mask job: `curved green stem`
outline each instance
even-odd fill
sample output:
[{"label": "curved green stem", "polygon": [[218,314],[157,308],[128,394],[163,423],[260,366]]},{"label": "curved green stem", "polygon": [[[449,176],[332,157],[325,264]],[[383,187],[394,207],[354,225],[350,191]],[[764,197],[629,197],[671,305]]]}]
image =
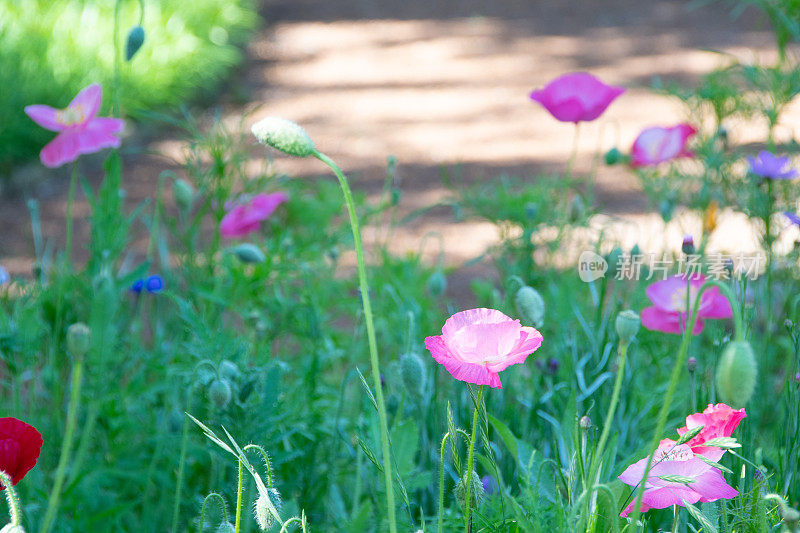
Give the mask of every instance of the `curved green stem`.
[{"label": "curved green stem", "polygon": [[479,385],[477,398],[473,415],[472,428],[470,439],[467,463],[463,479],[467,480],[466,486],[465,511],[465,533],[470,533],[471,501],[472,473],[473,469],[474,450],[477,431],[478,415],[482,400],[484,385]]},{"label": "curved green stem", "polygon": [[55,519],[59,504],[66,473],[66,468],[69,463],[77,422],[77,414],[79,409],[80,391],[82,378],[83,362],[81,358],[77,358],[74,364],[72,376],[70,396],[67,415],[67,422],[54,482],[50,495],[46,512],[39,533],[49,533]]},{"label": "curved green stem", "polygon": [[437,529],[438,533],[443,533],[443,518],[444,496],[444,459],[447,440],[451,436],[448,431],[444,436],[441,443],[440,454],[439,488],[438,522],[438,527]]},{"label": "curved green stem", "polygon": [[243,465],[241,459],[238,462],[238,470],[237,493],[236,509],[235,518],[235,533],[239,533],[240,529],[241,520],[242,500],[243,478]]},{"label": "curved green stem", "polygon": [[180,504],[182,493],[182,487],[185,470],[187,443],[188,445],[188,437],[189,421],[188,417],[184,417],[184,421],[183,430],[179,460],[179,466],[177,475],[175,496],[175,500],[173,504],[173,512],[171,533],[176,533],[178,528],[179,515],[180,509]]},{"label": "curved green stem", "polygon": [[73,236],[73,210],[75,191],[77,183],[78,171],[78,165],[77,160],[73,165],[68,193],[68,196],[66,210],[66,230],[65,253],[67,263],[71,265],[71,256]]},{"label": "curved green stem", "polygon": [[386,411],[380,376],[380,366],[377,350],[377,345],[371,307],[364,255],[358,218],[351,190],[347,178],[335,163],[326,155],[314,149],[313,155],[328,166],[336,175],[343,193],[346,205],[348,210],[356,255],[359,283],[369,348],[372,374],[378,411],[381,434],[382,456],[388,515],[390,533],[397,533],[393,487],[392,464]]},{"label": "curved green stem", "polygon": [[212,499],[216,499],[219,500],[220,506],[222,512],[223,518],[223,524],[228,522],[226,505],[223,497],[219,493],[212,492],[205,497],[202,504],[201,508],[201,512],[199,522],[199,526],[198,533],[204,533],[204,528],[205,512],[207,503]]},{"label": "curved green stem", "polygon": [[683,336],[677,359],[673,368],[669,384],[660,410],[656,429],[649,447],[651,451],[648,456],[647,465],[637,491],[631,522],[635,529],[640,513],[640,506],[646,483],[652,465],[654,453],[657,448],[664,430],[672,401],[682,369],[685,365],[688,350],[695,324],[697,320],[697,315],[703,292],[712,287],[717,287],[730,303],[735,324],[735,339],[740,342],[744,337],[744,326],[738,304],[731,289],[727,285],[715,280],[708,280],[702,285],[697,294]]},{"label": "curved green stem", "polygon": [[5,488],[5,494],[9,510],[10,524],[14,526],[21,525],[22,513],[19,498],[13,486],[13,481],[11,476],[0,469],[0,482]]}]

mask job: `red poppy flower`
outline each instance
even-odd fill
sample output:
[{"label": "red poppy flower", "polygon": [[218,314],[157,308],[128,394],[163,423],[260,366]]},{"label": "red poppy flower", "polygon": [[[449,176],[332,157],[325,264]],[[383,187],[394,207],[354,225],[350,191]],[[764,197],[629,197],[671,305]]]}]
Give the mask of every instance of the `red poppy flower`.
[{"label": "red poppy flower", "polygon": [[[35,465],[39,456],[43,440],[41,434],[32,426],[13,417],[0,418],[0,469],[12,477],[12,484],[16,485]],[[1,484],[0,489],[4,488]]]}]

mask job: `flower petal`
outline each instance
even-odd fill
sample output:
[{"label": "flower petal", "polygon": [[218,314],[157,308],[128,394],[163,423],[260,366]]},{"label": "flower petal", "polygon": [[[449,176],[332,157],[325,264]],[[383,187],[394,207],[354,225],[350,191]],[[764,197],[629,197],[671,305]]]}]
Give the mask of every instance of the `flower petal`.
[{"label": "flower petal", "polygon": [[68,106],[71,110],[80,107],[84,116],[87,121],[95,117],[100,107],[102,100],[102,89],[101,85],[97,83],[93,83],[80,91],[73,99]]},{"label": "flower petal", "polygon": [[72,161],[76,160],[80,153],[80,143],[77,132],[67,130],[60,133],[40,151],[40,158],[43,164],[49,168],[55,168]]},{"label": "flower petal", "polygon": [[485,365],[462,362],[454,357],[447,347],[442,336],[432,336],[425,339],[426,346],[431,353],[434,359],[445,367],[445,368],[455,379],[480,385],[488,385],[494,388],[502,388],[501,382],[497,373],[489,371]]},{"label": "flower petal", "polygon": [[46,129],[53,131],[60,132],[66,128],[58,122],[57,116],[58,110],[46,105],[29,105],[24,108],[24,112],[36,123]]}]

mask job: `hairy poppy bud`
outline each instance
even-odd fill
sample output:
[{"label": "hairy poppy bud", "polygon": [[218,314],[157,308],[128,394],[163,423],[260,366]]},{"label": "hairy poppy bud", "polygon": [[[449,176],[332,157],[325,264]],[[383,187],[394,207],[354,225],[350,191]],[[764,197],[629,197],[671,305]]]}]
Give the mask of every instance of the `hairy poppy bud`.
[{"label": "hairy poppy bud", "polygon": [[698,362],[696,358],[694,357],[690,357],[687,361],[687,369],[690,374],[695,372]]},{"label": "hairy poppy bud", "polygon": [[273,488],[268,488],[269,497],[261,493],[260,494],[254,505],[254,513],[258,526],[264,532],[274,525],[275,519],[269,508],[269,502],[280,512],[282,502],[281,497],[277,489]]},{"label": "hairy poppy bud", "polygon": [[272,147],[289,155],[300,157],[309,157],[315,150],[314,144],[305,130],[295,123],[285,119],[276,117],[267,117],[255,123],[250,130],[260,143]]},{"label": "hairy poppy bud", "polygon": [[748,402],[754,392],[757,374],[757,367],[753,351],[749,343],[745,341],[732,341],[726,347],[722,354],[717,367],[716,377],[717,391],[724,402],[734,407],[742,407]]},{"label": "hairy poppy bud", "polygon": [[195,191],[190,183],[183,179],[177,179],[173,181],[173,197],[177,205],[182,211],[186,211],[190,210],[194,202],[195,196]]},{"label": "hairy poppy bud", "polygon": [[227,521],[225,521],[220,524],[216,531],[216,533],[235,533],[235,529],[234,525]]},{"label": "hairy poppy bud", "polygon": [[425,369],[424,364],[420,356],[415,353],[408,353],[400,356],[400,362],[401,374],[404,385],[411,396],[418,400],[425,397],[426,388]]},{"label": "hairy poppy bud", "polygon": [[237,256],[238,259],[244,263],[260,263],[265,260],[265,256],[261,249],[250,243],[243,243],[232,248],[233,253]]},{"label": "hairy poppy bud", "polygon": [[693,238],[691,235],[686,235],[683,239],[681,248],[683,253],[687,255],[691,255],[695,253],[695,248]]},{"label": "hairy poppy bud", "polygon": [[68,327],[67,336],[66,342],[68,351],[75,357],[80,358],[84,357],[89,350],[91,342],[91,330],[85,323],[76,323]]},{"label": "hairy poppy bud", "polygon": [[434,297],[439,297],[443,295],[447,286],[447,280],[445,275],[441,269],[437,268],[431,275],[427,281],[427,289],[430,295]]},{"label": "hairy poppy bud", "polygon": [[585,415],[580,418],[579,423],[581,429],[585,431],[586,430],[590,429],[592,426],[592,421],[590,417],[586,415]]},{"label": "hairy poppy bud", "polygon": [[221,376],[231,382],[234,382],[238,380],[241,374],[239,369],[237,365],[233,362],[226,359],[221,362],[218,369]]},{"label": "hairy poppy bud", "polygon": [[463,511],[466,510],[467,499],[466,491],[467,487],[467,483],[470,483],[470,494],[469,501],[471,508],[477,508],[483,500],[485,495],[483,484],[479,476],[474,470],[470,470],[460,478],[455,487],[455,492],[456,498]]},{"label": "hairy poppy bud", "polygon": [[538,327],[542,327],[545,315],[545,303],[543,298],[540,293],[530,286],[525,285],[518,290],[514,298],[514,303],[518,314],[522,320],[523,324]]},{"label": "hairy poppy bud", "polygon": [[137,25],[132,27],[128,34],[126,44],[126,61],[130,61],[140,49],[144,42],[145,38],[145,34],[144,30],[141,26]]},{"label": "hairy poppy bud", "polygon": [[630,342],[634,337],[640,328],[641,322],[640,316],[632,310],[625,310],[618,314],[615,321],[615,328],[618,336],[621,342]]},{"label": "hairy poppy bud", "polygon": [[232,396],[232,389],[228,380],[224,378],[219,379],[215,379],[210,385],[208,389],[208,396],[217,408],[224,409],[228,406]]}]

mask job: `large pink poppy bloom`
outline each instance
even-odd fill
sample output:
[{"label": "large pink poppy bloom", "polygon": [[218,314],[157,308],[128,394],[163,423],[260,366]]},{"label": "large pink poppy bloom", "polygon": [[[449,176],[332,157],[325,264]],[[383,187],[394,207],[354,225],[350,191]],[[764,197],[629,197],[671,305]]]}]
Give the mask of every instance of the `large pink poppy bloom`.
[{"label": "large pink poppy bloom", "polygon": [[242,237],[258,229],[260,222],[269,217],[280,205],[288,200],[288,195],[282,191],[268,194],[258,194],[246,202],[235,206],[223,217],[220,223],[220,234],[226,238]]},{"label": "large pink poppy bloom", "polygon": [[[672,276],[652,284],[646,289],[646,294],[654,305],[643,309],[641,313],[642,325],[648,329],[668,333],[681,334],[685,329],[688,316],[687,305],[687,289],[689,293],[688,303],[690,311],[697,295],[706,278],[701,273],[691,276],[687,287],[687,279],[685,275]],[[702,332],[704,325],[703,319],[719,319],[732,317],[732,310],[728,301],[719,291],[718,287],[710,287],[704,291],[698,310],[698,316],[692,334],[696,335]]]},{"label": "large pink poppy bloom", "polygon": [[740,409],[734,409],[723,403],[719,403],[715,405],[710,404],[702,413],[697,413],[687,416],[685,426],[676,430],[681,436],[689,431],[700,426],[704,426],[700,432],[686,443],[696,454],[704,455],[714,461],[718,461],[724,453],[724,449],[716,447],[703,445],[706,441],[722,437],[730,437],[739,424],[741,420],[747,416],[744,408]]},{"label": "large pink poppy bloom", "polygon": [[453,377],[459,380],[499,388],[503,388],[498,373],[511,365],[523,363],[527,357],[541,345],[543,337],[535,328],[521,326],[520,321],[512,319],[499,311],[485,308],[479,308],[463,311],[455,314],[446,321],[442,329],[442,335],[426,337],[425,343],[435,360],[444,366]]},{"label": "large pink poppy bloom", "polygon": [[[641,503],[640,511],[644,512],[652,508],[661,509],[676,505],[682,506],[686,503],[711,502],[721,498],[730,499],[738,495],[738,491],[726,483],[720,470],[714,468],[695,455],[687,444],[676,445],[671,439],[664,439],[660,444],[653,457],[653,462],[646,481]],[[618,478],[628,485],[636,487],[642,479],[649,458],[644,458],[629,466]],[[625,517],[633,510],[635,503],[635,498],[623,511],[620,516]],[[688,479],[677,481],[669,476],[680,476]]]},{"label": "large pink poppy bloom", "polygon": [[539,103],[551,113],[553,117],[560,121],[577,123],[581,121],[592,121],[599,117],[615,99],[625,92],[625,87],[608,86],[592,75],[584,72],[576,72],[563,75],[553,80],[545,88],[535,90],[530,93],[530,98]]},{"label": "large pink poppy bloom", "polygon": [[102,87],[98,84],[93,84],[80,91],[65,109],[59,110],[46,105],[32,105],[25,107],[24,111],[36,123],[49,130],[60,133],[40,151],[40,159],[45,166],[54,168],[77,159],[79,155],[94,153],[109,147],[118,148],[121,140],[114,134],[121,132],[125,124],[121,119],[96,116],[102,101]]},{"label": "large pink poppy bloom", "polygon": [[691,156],[692,154],[687,148],[688,139],[698,131],[692,125],[683,123],[672,127],[651,127],[643,130],[636,139],[631,149],[631,165],[635,167],[642,166],[652,166],[678,158]]}]

